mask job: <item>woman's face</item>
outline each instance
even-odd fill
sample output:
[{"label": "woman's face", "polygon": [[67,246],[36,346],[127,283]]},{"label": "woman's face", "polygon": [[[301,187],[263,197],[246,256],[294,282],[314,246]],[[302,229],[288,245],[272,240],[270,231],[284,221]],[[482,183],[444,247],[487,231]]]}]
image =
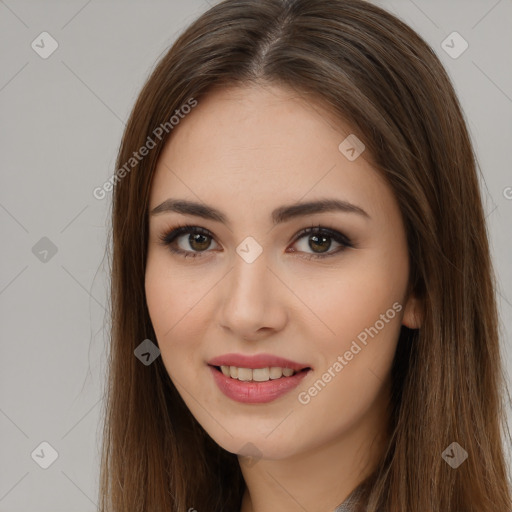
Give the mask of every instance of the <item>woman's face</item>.
[{"label": "woman's face", "polygon": [[[175,127],[155,170],[150,197],[150,235],[145,282],[147,303],[164,364],[169,375],[193,415],[216,442],[230,452],[278,460],[356,435],[367,438],[382,429],[386,417],[391,368],[401,324],[416,328],[413,299],[406,296],[409,268],[406,237],[398,205],[389,187],[365,159],[370,156],[354,144],[349,128],[335,122],[318,106],[305,103],[298,95],[284,88],[253,86],[215,91],[199,102],[198,106]],[[181,232],[167,246],[160,240],[179,225],[198,226],[202,232]],[[195,208],[164,208],[154,209],[168,200],[198,203]],[[298,363],[294,376],[283,375],[279,368],[288,365],[274,356]],[[339,209],[300,206],[319,201],[338,201]],[[224,359],[227,354],[270,357],[257,359]],[[226,375],[213,367],[223,364],[244,369],[224,368]]]}]

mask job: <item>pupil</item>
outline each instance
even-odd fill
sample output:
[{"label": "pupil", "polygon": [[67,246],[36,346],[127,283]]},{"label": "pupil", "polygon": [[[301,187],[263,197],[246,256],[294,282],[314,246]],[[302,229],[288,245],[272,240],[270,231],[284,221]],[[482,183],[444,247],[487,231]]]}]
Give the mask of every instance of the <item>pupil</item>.
[{"label": "pupil", "polygon": [[[191,234],[189,237],[189,243],[190,241],[192,247],[196,247],[194,248],[199,251],[207,249],[209,244],[207,236],[202,234],[197,233],[195,234]],[[194,244],[199,244],[199,248],[198,245],[194,246]],[[201,238],[203,239],[201,243]]]},{"label": "pupil", "polygon": [[[315,234],[317,235],[312,235],[310,238],[310,242],[309,244],[311,249],[315,250],[315,247],[313,247],[313,244],[318,245],[323,242],[324,243],[327,242],[329,237],[327,237],[324,235],[319,235]],[[328,243],[327,247],[323,247],[324,250],[320,250],[320,252],[324,252],[329,249],[330,245],[330,243]],[[321,240],[322,242],[318,242],[318,240]],[[322,247],[319,248],[322,249]]]}]

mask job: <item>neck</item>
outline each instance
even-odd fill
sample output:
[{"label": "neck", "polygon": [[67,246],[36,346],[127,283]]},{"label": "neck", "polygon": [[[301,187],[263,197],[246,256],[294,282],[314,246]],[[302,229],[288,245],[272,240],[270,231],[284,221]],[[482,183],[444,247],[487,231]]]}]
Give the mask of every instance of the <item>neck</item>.
[{"label": "neck", "polygon": [[285,510],[289,512],[302,512],[309,510],[331,512],[346,499],[359,484],[372,473],[385,450],[388,440],[382,420],[386,407],[377,405],[378,400],[366,416],[341,435],[323,444],[280,460],[260,459],[255,465],[248,467],[241,462],[241,469],[246,485],[240,512],[268,512],[276,510]]}]

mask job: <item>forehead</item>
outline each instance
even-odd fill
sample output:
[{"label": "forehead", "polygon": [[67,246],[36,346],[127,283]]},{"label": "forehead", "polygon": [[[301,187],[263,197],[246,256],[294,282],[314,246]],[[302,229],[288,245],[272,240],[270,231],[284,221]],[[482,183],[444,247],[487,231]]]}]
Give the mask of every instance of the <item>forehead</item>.
[{"label": "forehead", "polygon": [[309,102],[296,92],[281,87],[252,85],[217,89],[201,99],[196,107],[174,129],[160,157],[153,179],[150,208],[171,196],[188,198],[217,204],[227,209],[229,205],[273,205],[335,196],[353,202],[366,203],[369,211],[386,199],[386,184],[366,159],[364,153],[354,161],[349,161],[337,147],[351,132],[350,128],[340,120],[335,119],[319,102]]}]

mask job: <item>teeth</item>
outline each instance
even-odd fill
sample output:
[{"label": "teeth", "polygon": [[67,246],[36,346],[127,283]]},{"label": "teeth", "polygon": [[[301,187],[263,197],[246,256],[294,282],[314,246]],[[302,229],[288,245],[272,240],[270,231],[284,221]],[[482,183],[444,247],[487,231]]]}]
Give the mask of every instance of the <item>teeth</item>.
[{"label": "teeth", "polygon": [[270,370],[267,366],[267,368],[255,369],[252,370],[252,379],[259,382],[268,381],[270,376]]},{"label": "teeth", "polygon": [[254,369],[231,366],[220,366],[221,370],[224,375],[242,381],[249,381],[264,382],[269,380],[274,380],[283,377],[289,377],[296,373],[292,368],[270,367]]},{"label": "teeth", "polygon": [[283,373],[283,372],[282,368],[278,367],[271,367],[269,373],[270,380],[271,379],[276,379],[282,377]]},{"label": "teeth", "polygon": [[238,367],[237,370],[238,376],[238,380],[243,381],[248,381],[252,380],[253,374],[251,369],[246,368],[242,368]]}]

